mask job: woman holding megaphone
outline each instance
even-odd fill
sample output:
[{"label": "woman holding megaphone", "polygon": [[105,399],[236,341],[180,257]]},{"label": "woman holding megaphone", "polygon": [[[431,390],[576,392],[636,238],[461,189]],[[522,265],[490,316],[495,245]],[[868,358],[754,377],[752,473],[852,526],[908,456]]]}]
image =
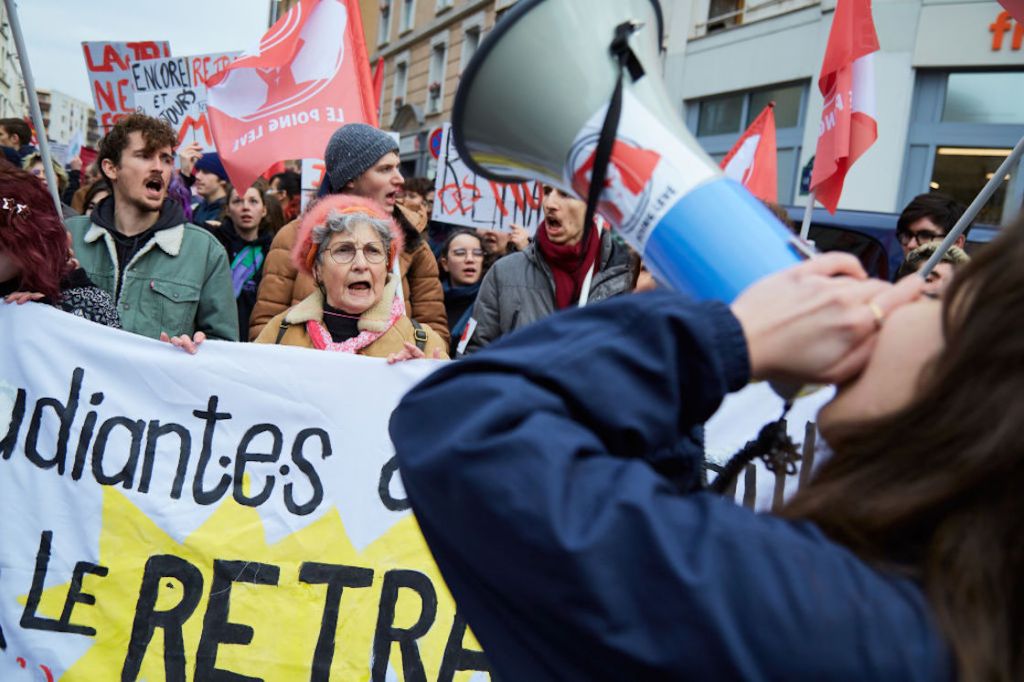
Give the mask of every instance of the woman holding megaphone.
[{"label": "woman holding megaphone", "polygon": [[[744,291],[730,307],[718,302],[695,303],[669,291],[624,297],[547,319],[460,363],[440,369],[407,395],[393,416],[391,429],[410,502],[448,585],[499,675],[504,679],[875,680],[1024,680],[1024,552],[1024,457],[1019,430],[1024,420],[1024,350],[1019,321],[1024,313],[1024,221],[1019,221],[965,267],[942,303],[920,296],[921,280],[911,277],[895,286],[868,278],[852,256],[827,254],[763,279]],[[682,458],[675,446],[692,427],[711,417],[725,395],[753,379],[839,384],[836,398],[819,414],[819,427],[836,452],[778,515],[760,515],[702,489],[700,460]]]}]

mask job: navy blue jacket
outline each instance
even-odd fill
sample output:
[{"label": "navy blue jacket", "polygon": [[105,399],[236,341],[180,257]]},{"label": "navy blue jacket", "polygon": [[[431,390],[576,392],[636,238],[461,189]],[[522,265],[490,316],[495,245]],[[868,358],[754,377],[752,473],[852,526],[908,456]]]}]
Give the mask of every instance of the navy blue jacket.
[{"label": "navy blue jacket", "polygon": [[407,395],[392,417],[391,430],[409,500],[449,587],[498,674],[507,680],[850,680],[949,680],[953,662],[918,584],[876,570],[825,537],[815,525],[756,514],[708,492],[685,491],[658,472],[659,459],[681,456],[674,445],[714,412],[724,395],[745,385],[750,375],[743,330],[724,304],[690,302],[669,291],[623,297],[551,318],[502,339],[478,354],[437,371]]}]

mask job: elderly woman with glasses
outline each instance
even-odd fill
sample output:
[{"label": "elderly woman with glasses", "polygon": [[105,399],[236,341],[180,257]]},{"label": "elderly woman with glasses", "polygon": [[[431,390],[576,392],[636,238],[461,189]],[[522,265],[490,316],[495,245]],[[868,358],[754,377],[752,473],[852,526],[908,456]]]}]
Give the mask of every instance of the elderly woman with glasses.
[{"label": "elderly woman with glasses", "polygon": [[299,271],[312,276],[317,288],[311,295],[271,320],[256,339],[257,343],[281,344],[386,358],[393,361],[424,357],[446,358],[446,344],[436,332],[408,317],[391,266],[402,247],[402,233],[390,215],[372,200],[346,194],[327,196],[310,208],[302,218],[292,257]]}]

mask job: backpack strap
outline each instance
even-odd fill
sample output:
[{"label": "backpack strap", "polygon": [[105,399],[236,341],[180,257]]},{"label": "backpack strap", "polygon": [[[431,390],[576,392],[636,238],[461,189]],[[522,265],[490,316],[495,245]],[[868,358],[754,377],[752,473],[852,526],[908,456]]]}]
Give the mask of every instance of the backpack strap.
[{"label": "backpack strap", "polygon": [[280,344],[283,337],[290,327],[291,325],[283,320],[282,320],[276,337],[275,344]]},{"label": "backpack strap", "polygon": [[424,351],[428,338],[426,332],[420,323],[411,318],[411,322],[414,328],[414,338],[416,347],[421,351]]}]

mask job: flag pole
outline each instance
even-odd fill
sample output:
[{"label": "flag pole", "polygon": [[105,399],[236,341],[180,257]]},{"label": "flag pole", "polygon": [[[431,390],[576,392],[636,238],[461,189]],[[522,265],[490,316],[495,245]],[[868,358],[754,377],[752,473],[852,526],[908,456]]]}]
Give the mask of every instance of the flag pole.
[{"label": "flag pole", "polygon": [[800,233],[800,238],[805,241],[808,241],[809,230],[815,199],[815,194],[814,190],[811,190],[803,217]]},{"label": "flag pole", "polygon": [[62,215],[62,210],[58,186],[51,159],[46,130],[43,121],[27,51],[24,41],[14,0],[4,0],[5,6],[16,47],[29,103],[31,117],[36,130],[37,138],[49,189],[59,216]]},{"label": "flag pole", "polygon": [[1011,152],[1004,160],[941,243],[935,252],[918,272],[922,278],[926,278],[953,244],[968,227],[1001,184],[1012,168],[1024,154],[1024,138],[1021,138]]}]

